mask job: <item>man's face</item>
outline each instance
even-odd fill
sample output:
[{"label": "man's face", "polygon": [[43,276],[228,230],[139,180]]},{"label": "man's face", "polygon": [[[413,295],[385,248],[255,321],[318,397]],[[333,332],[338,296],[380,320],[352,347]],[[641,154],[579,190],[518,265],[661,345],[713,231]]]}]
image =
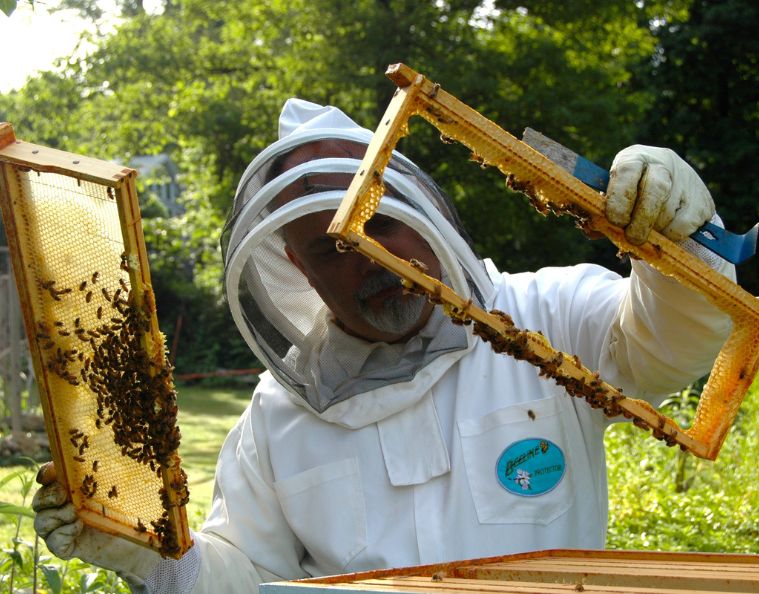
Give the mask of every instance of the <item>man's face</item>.
[{"label": "man's face", "polygon": [[[325,234],[335,211],[323,211],[306,215],[286,225],[285,231],[287,257],[300,269],[334,315],[339,325],[348,333],[372,341],[397,342],[406,340],[418,332],[425,324],[433,307],[424,297],[404,293],[399,278],[359,253],[353,252],[339,253],[335,247],[335,240]],[[427,243],[411,228],[391,218],[376,214],[365,226],[365,233],[379,242],[392,253],[407,260],[413,258],[422,262],[428,267],[427,274],[440,279],[440,264]],[[309,145],[296,151],[285,160],[284,170],[315,158],[334,157],[362,158],[364,148],[358,145],[334,141]],[[342,174],[320,174],[309,177],[308,184],[347,188],[351,176]],[[280,195],[280,202],[288,201],[303,192],[294,187]]]}]

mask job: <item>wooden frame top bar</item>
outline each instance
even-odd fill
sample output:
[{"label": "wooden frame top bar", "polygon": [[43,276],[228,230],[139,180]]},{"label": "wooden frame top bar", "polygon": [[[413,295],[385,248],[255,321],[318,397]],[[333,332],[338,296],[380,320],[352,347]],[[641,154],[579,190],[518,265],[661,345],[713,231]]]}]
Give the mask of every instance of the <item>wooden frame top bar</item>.
[{"label": "wooden frame top bar", "polygon": [[62,174],[79,179],[90,181],[111,187],[117,187],[125,177],[137,174],[136,170],[109,162],[60,150],[42,146],[16,139],[12,126],[8,123],[0,123],[0,158],[4,161],[38,171]]}]

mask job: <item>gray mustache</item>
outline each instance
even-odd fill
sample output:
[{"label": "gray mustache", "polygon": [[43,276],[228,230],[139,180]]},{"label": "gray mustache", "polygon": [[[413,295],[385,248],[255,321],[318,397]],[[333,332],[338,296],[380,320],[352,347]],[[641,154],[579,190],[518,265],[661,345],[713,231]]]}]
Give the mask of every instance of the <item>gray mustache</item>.
[{"label": "gray mustache", "polygon": [[356,298],[360,301],[366,300],[386,289],[401,286],[401,279],[389,271],[383,270],[366,279],[356,294]]}]

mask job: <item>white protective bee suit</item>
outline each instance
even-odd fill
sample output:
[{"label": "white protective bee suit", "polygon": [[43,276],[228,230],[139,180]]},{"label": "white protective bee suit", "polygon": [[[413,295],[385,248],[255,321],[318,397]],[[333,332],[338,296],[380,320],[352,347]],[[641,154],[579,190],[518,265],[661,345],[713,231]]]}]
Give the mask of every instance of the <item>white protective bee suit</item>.
[{"label": "white protective bee suit", "polygon": [[[253,161],[243,176],[223,238],[226,292],[236,325],[260,360],[267,365],[248,407],[226,439],[219,458],[212,509],[201,531],[193,534],[195,544],[181,560],[161,560],[157,554],[82,525],[57,483],[42,487],[35,496],[36,528],[55,555],[77,558],[118,571],[137,592],[256,592],[259,582],[465,559],[552,548],[604,548],[607,517],[607,488],[603,436],[610,419],[539,375],[536,367],[493,352],[488,344],[472,336],[470,327],[455,325],[436,308],[420,331],[404,344],[371,343],[347,334],[335,322],[326,305],[285,253],[282,226],[305,214],[336,209],[359,162],[353,156],[317,158],[286,169],[283,159],[302,146],[328,139],[366,145],[372,136],[337,109],[293,99],[286,103],[280,119],[280,138]],[[627,279],[594,265],[542,269],[534,273],[504,274],[472,253],[450,203],[430,179],[400,154],[395,154],[384,176],[387,193],[378,212],[405,223],[424,238],[440,263],[443,280],[482,307],[507,312],[519,328],[542,332],[556,349],[574,354],[626,393],[654,402],[707,373],[729,331],[730,320],[700,296],[638,261]],[[613,172],[644,157],[654,180],[671,180],[672,205],[660,212],[675,212],[691,190],[699,195],[693,217],[702,223],[714,210],[708,192],[694,172],[663,149],[631,147],[618,155]],[[687,240],[685,246],[731,277],[733,267]],[[679,224],[680,219],[661,214],[656,229]],[[624,188],[638,186],[639,169]],[[625,199],[614,216],[625,219]],[[276,200],[289,190],[291,201]]]},{"label": "white protective bee suit", "polygon": [[[373,345],[343,333],[318,306],[309,313],[318,328],[289,334],[286,352],[278,354],[241,303],[252,286],[258,302],[267,272],[256,272],[253,280],[233,270],[243,264],[259,271],[287,265],[281,254],[264,255],[249,251],[237,261],[233,244],[257,233],[253,223],[238,220],[237,238],[227,248],[227,290],[236,320],[252,348],[274,371],[263,375],[250,405],[224,443],[219,460],[212,512],[195,542],[202,559],[194,592],[251,591],[257,582],[421,564],[550,548],[604,548],[608,506],[603,434],[610,420],[539,375],[535,366],[493,353],[489,345],[471,336],[471,332],[434,314],[420,336],[454,332],[463,340],[448,339],[433,359],[423,361],[410,378],[390,370],[387,386],[367,380],[368,390],[341,396],[338,388],[329,388],[334,402],[325,404],[303,385],[319,385],[319,366],[344,368],[346,375],[361,374],[378,349],[390,353],[379,361],[419,360],[413,349],[435,348],[434,340],[411,339],[423,345]],[[452,263],[446,270],[456,289],[474,296],[483,306],[508,312],[520,328],[541,331],[557,349],[579,355],[583,362],[626,392],[654,402],[708,372],[729,328],[729,320],[698,295],[636,261],[629,280],[594,265],[543,269],[534,273],[508,274],[478,263],[463,242],[441,241],[459,253],[440,259]],[[316,138],[355,134],[367,141],[367,133],[334,108],[290,100],[281,115],[281,144],[293,145]],[[313,369],[287,371],[288,352],[306,350]],[[274,297],[283,319],[297,322],[299,297],[285,303]],[[732,275],[732,267],[715,258],[712,265]],[[242,179],[240,193],[256,168],[255,161]],[[338,197],[318,195],[333,209]],[[276,321],[280,313],[268,311],[265,318]],[[427,237],[451,231],[439,227]],[[267,221],[265,212],[254,224]]]}]

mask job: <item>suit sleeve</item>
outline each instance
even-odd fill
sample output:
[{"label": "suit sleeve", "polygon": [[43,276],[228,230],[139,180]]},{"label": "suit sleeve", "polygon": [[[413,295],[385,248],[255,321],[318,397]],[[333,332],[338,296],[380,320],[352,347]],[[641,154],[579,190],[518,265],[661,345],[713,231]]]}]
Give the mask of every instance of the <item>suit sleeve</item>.
[{"label": "suit sleeve", "polygon": [[[687,288],[674,279],[661,274],[643,262],[633,261],[628,290],[623,296],[616,315],[611,324],[606,339],[607,348],[602,352],[600,366],[604,369],[613,369],[619,385],[625,387],[625,391],[658,404],[663,396],[680,389],[708,373],[731,328],[730,317],[710,303],[703,294]],[[735,271],[733,266],[723,261],[718,271],[734,279]]]}]

